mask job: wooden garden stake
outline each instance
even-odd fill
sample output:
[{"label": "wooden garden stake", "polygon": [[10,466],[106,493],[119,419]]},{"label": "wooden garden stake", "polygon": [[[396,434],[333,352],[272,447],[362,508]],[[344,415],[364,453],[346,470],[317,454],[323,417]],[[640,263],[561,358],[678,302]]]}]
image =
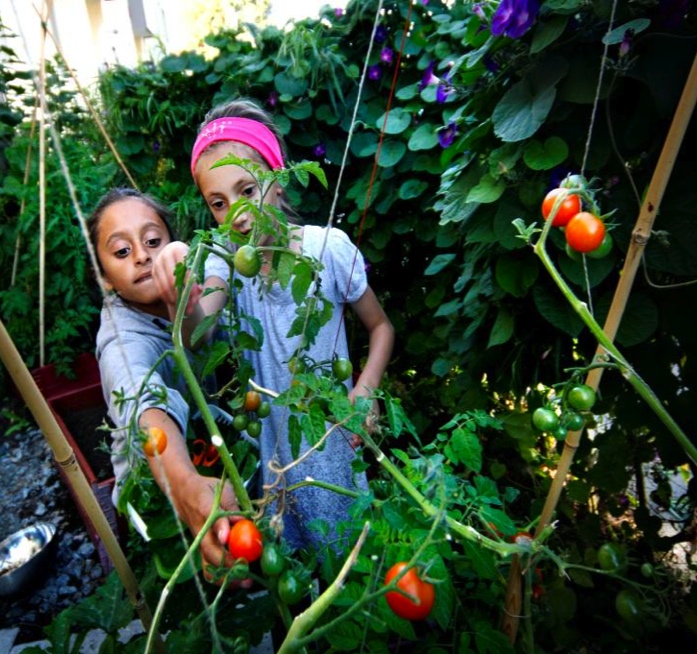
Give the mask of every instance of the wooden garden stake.
[{"label": "wooden garden stake", "polygon": [[[642,258],[644,248],[650,237],[654,221],[697,100],[697,60],[696,56],[689,74],[644,201],[641,207],[615,293],[603,330],[610,340],[614,340],[625,309],[634,279]],[[567,434],[557,470],[549,491],[535,533],[535,537],[549,524],[556,508],[583,430]],[[513,560],[509,574],[505,610],[502,620],[502,629],[508,636],[511,643],[515,642],[520,612],[522,594],[521,589],[522,584],[520,562],[517,556]],[[585,383],[597,391],[604,368],[598,367],[589,371]],[[595,357],[604,354],[600,347]]]},{"label": "wooden garden stake", "polygon": [[[139,589],[137,581],[103,511],[77,462],[73,451],[41,392],[22,359],[2,321],[0,319],[0,357],[52,450],[56,462],[66,472],[66,476],[75,496],[94,526],[101,539],[108,554],[145,629],[149,631],[152,621],[151,613],[143,595]],[[157,638],[157,651],[163,653],[167,651],[162,640]]]}]

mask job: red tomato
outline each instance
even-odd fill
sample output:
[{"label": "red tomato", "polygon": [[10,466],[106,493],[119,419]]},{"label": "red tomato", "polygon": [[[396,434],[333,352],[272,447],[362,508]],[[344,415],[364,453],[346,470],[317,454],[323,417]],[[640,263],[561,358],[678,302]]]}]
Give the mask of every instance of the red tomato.
[{"label": "red tomato", "polygon": [[557,227],[561,227],[567,225],[571,218],[581,211],[581,201],[578,195],[570,194],[566,189],[556,188],[550,191],[544,198],[541,209],[543,217],[547,220],[551,214],[555,203],[560,194],[564,193],[566,196],[561,202],[556,213],[552,224]]},{"label": "red tomato", "polygon": [[580,212],[571,218],[565,229],[565,236],[568,244],[574,251],[585,253],[593,251],[600,246],[603,241],[605,234],[605,226],[602,220],[590,212]]},{"label": "red tomato", "polygon": [[152,457],[156,455],[156,453],[160,455],[164,452],[167,446],[167,436],[165,431],[158,427],[152,427],[147,430],[147,440],[144,441],[143,446],[144,453],[148,456]]},{"label": "red tomato", "polygon": [[[397,583],[397,587],[409,595],[409,597],[396,591],[389,591],[386,595],[387,602],[393,612],[398,616],[408,620],[420,620],[426,618],[431,611],[435,600],[435,590],[433,585],[421,579],[418,575],[416,569],[412,567],[405,573]],[[405,562],[398,562],[391,567],[385,577],[385,585],[389,584],[408,564]]]},{"label": "red tomato", "polygon": [[263,539],[259,530],[253,521],[248,519],[243,519],[235,522],[230,531],[228,539],[228,549],[235,559],[242,558],[250,563],[258,559],[261,555],[263,551]]},{"label": "red tomato", "polygon": [[244,410],[254,412],[258,410],[261,404],[261,397],[259,393],[255,391],[251,390],[246,392],[244,403]]}]

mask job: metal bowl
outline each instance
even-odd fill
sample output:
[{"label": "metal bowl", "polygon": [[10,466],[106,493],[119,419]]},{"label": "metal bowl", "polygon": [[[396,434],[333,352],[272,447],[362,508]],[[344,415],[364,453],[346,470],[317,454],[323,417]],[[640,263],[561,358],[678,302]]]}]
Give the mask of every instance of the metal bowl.
[{"label": "metal bowl", "polygon": [[55,551],[55,539],[56,529],[54,525],[44,522],[40,522],[16,532],[0,543],[0,596],[8,596],[17,594],[33,586],[38,582],[46,578],[48,567],[52,562]]}]

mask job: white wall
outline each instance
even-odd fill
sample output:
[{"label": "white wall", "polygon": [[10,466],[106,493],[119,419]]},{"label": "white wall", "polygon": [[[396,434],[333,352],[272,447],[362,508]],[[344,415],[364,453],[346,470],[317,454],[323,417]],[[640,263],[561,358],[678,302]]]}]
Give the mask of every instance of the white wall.
[{"label": "white wall", "polygon": [[[87,85],[94,81],[100,68],[106,64],[118,63],[132,67],[141,59],[160,55],[160,40],[167,51],[176,52],[183,48],[188,36],[184,10],[191,4],[191,0],[53,0],[53,10],[49,28],[57,40],[68,64],[76,73],[82,85]],[[42,32],[37,8],[41,11],[46,0],[0,0],[0,14],[3,23],[20,37],[8,43],[20,57],[37,69],[40,59]],[[273,0],[270,21],[282,27],[290,18],[316,17],[324,3],[334,7],[345,7],[347,0]],[[56,49],[49,37],[46,46],[46,57],[53,57]]]}]

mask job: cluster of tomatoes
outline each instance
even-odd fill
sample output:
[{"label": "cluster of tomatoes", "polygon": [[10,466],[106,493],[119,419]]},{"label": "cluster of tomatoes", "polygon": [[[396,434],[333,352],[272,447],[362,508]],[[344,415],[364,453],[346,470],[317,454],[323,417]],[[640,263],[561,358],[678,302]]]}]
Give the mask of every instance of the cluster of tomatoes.
[{"label": "cluster of tomatoes", "polygon": [[537,431],[550,433],[558,440],[564,440],[569,431],[578,431],[582,429],[587,421],[585,416],[595,404],[596,396],[595,390],[586,384],[576,384],[565,390],[561,398],[561,409],[559,414],[551,404],[539,407],[532,413],[532,425]]},{"label": "cluster of tomatoes", "polygon": [[563,181],[561,186],[553,189],[546,194],[541,207],[542,216],[546,220],[553,216],[551,225],[563,229],[566,241],[566,250],[570,257],[577,259],[581,253],[592,258],[603,258],[609,253],[613,245],[612,239],[603,220],[593,211],[583,209],[583,203],[580,195],[573,192],[578,183],[573,179]]},{"label": "cluster of tomatoes", "polygon": [[245,393],[241,411],[234,416],[233,421],[233,428],[239,432],[245,431],[251,438],[258,438],[262,431],[262,424],[261,420],[269,416],[271,412],[271,406],[268,401],[262,400],[261,395],[256,391],[250,390]]}]

